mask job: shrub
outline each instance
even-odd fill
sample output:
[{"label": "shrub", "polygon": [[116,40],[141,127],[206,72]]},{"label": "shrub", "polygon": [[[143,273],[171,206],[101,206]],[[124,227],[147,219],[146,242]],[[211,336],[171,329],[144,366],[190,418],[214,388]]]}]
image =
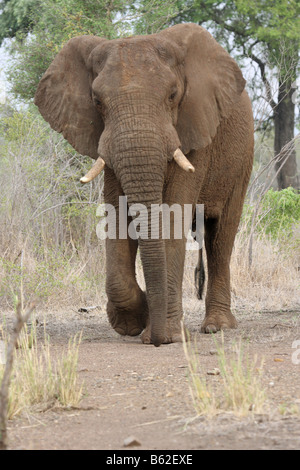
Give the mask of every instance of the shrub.
[{"label": "shrub", "polygon": [[2,116],[0,123],[0,138],[2,144],[0,150],[0,278],[0,298],[2,302],[7,301],[12,305],[13,294],[17,291],[22,279],[25,295],[37,294],[42,301],[59,298],[62,304],[65,297],[76,299],[76,291],[81,300],[87,286],[99,284],[99,278],[96,279],[97,266],[103,266],[103,251],[96,235],[96,207],[101,200],[102,178],[84,187],[79,182],[80,176],[84,175],[91,164],[89,158],[78,155],[62,137],[56,133],[34,111],[28,110],[24,112],[14,111]]},{"label": "shrub", "polygon": [[[294,188],[290,187],[279,191],[275,191],[272,189],[266,192],[261,201],[256,220],[256,232],[262,236],[267,235],[274,241],[276,240],[287,241],[293,237],[295,227],[300,223],[300,194]],[[250,227],[255,207],[256,206],[245,203],[242,220]]]}]

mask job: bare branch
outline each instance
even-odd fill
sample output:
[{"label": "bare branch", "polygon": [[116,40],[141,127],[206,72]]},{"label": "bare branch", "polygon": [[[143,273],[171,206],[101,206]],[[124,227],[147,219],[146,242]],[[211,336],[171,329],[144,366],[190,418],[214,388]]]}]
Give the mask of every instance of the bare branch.
[{"label": "bare branch", "polygon": [[205,1],[201,2],[200,3],[200,7],[202,11],[207,11],[209,14],[211,19],[217,24],[226,30],[239,36],[248,39],[249,36],[246,29],[244,24],[242,29],[241,27],[240,27],[235,23],[228,24],[223,18],[224,18],[224,13],[226,9],[226,3],[223,8],[219,10],[215,10],[211,11],[210,8]]},{"label": "bare branch", "polygon": [[[280,168],[276,171],[279,172],[294,149],[300,142],[300,134],[298,134],[282,148],[279,154],[275,155],[267,164],[256,176],[252,182],[248,189],[248,195],[252,190],[255,183],[263,173],[277,162],[281,162]],[[269,183],[266,189],[264,190],[263,195],[268,191],[277,176],[277,172]]]},{"label": "bare branch", "polygon": [[269,80],[267,78],[265,70],[266,68],[266,64],[258,57],[251,51],[248,51],[248,55],[246,52],[244,48],[244,52],[250,58],[258,64],[260,71],[262,80],[265,86],[267,95],[267,99],[272,109],[275,109],[277,105],[272,96],[271,87]]},{"label": "bare branch", "polygon": [[263,189],[259,195],[252,217],[251,227],[249,239],[248,250],[248,257],[249,269],[252,264],[253,242],[253,238],[255,230],[258,225],[262,219],[262,216],[257,222],[257,218],[261,202],[264,196],[269,189],[284,165],[294,150],[295,146],[300,140],[300,134],[299,134],[286,144],[277,155],[272,158],[268,164],[264,167],[262,171],[258,173],[253,181],[249,187],[248,192],[249,194],[253,188],[255,183],[258,179],[265,171],[276,163],[281,163],[273,176],[270,180],[266,179]]}]

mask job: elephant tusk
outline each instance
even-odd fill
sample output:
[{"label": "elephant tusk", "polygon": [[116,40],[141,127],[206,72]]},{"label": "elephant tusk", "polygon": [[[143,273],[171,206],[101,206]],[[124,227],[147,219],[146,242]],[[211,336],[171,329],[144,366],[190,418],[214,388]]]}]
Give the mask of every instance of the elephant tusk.
[{"label": "elephant tusk", "polygon": [[104,160],[100,157],[98,157],[98,158],[92,167],[85,176],[80,179],[80,182],[83,184],[91,182],[94,179],[99,175],[104,168],[105,164]]},{"label": "elephant tusk", "polygon": [[174,159],[179,166],[184,170],[188,172],[194,173],[195,172],[195,168],[194,167],[189,161],[180,149],[178,148],[174,153]]}]

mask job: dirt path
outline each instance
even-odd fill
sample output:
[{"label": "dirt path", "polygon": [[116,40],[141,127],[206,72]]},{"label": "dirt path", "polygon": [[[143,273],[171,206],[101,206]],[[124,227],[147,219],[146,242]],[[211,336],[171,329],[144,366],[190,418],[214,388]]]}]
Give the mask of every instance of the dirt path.
[{"label": "dirt path", "polygon": [[[140,444],[129,449],[173,450],[214,449],[300,449],[300,414],[293,415],[289,412],[295,405],[300,407],[300,364],[293,364],[292,358],[300,360],[300,352],[292,348],[293,342],[300,339],[300,312],[269,312],[252,314],[244,313],[238,315],[239,329],[225,333],[225,344],[228,349],[241,336],[249,345],[249,354],[265,358],[264,381],[271,405],[270,411],[253,419],[249,418],[240,419],[230,414],[222,414],[210,420],[196,418],[188,386],[187,365],[181,344],[164,345],[159,348],[142,345],[139,338],[122,338],[112,331],[103,312],[79,313],[72,309],[68,311],[47,315],[47,331],[57,355],[73,334],[83,329],[83,341],[80,347],[79,373],[85,384],[85,396],[79,408],[67,411],[56,408],[16,419],[9,423],[9,440],[11,449],[94,449],[115,450],[124,449],[124,440],[133,435]],[[199,335],[199,356],[204,372],[218,366],[214,340],[211,336]],[[192,313],[186,313],[186,323],[192,334],[197,332],[201,320]],[[211,381],[219,378],[208,376]],[[39,315],[40,326],[43,315]]]}]

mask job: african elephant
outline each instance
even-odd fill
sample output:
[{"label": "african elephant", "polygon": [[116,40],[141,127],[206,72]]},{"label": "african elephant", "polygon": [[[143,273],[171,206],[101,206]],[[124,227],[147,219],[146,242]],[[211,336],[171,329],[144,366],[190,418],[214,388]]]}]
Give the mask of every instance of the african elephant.
[{"label": "african elephant", "polygon": [[[136,203],[144,204],[150,211],[154,205],[178,203],[182,208],[185,204],[205,204],[205,243],[208,277],[205,303],[206,313],[200,330],[207,333],[238,326],[230,308],[230,259],[253,162],[253,119],[250,101],[245,89],[245,81],[237,64],[205,29],[195,24],[180,24],[156,34],[112,40],[91,36],[76,37],[68,41],[55,58],[39,83],[34,101],[44,118],[57,131],[61,133],[80,154],[89,156],[97,161],[81,182],[89,182],[104,169],[104,201],[118,208],[119,195],[126,195],[129,207]],[[164,240],[160,230],[158,238],[132,239],[106,239],[107,264],[106,271],[107,312],[110,323],[119,334],[136,336],[142,333],[142,342],[157,345],[181,340],[182,298],[182,285],[185,254],[185,238]],[[136,280],[135,263],[138,246],[145,278],[146,292],[142,291]]]}]

